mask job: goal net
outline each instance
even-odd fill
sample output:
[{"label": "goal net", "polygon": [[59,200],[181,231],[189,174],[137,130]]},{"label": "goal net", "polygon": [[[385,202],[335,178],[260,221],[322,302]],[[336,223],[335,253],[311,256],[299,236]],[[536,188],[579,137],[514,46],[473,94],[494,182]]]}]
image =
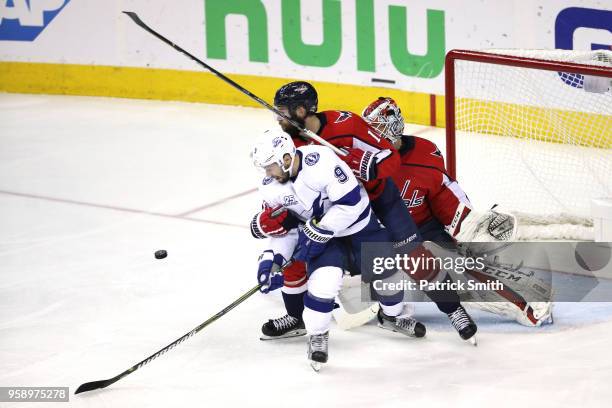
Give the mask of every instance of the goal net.
[{"label": "goal net", "polygon": [[447,159],[450,174],[455,175],[477,208],[487,207],[496,204],[517,214],[519,221],[519,237],[526,239],[590,239],[592,223],[590,216],[591,198],[612,197],[612,51],[602,50],[584,52],[563,50],[489,50],[485,52],[454,50],[447,55],[446,71]]}]

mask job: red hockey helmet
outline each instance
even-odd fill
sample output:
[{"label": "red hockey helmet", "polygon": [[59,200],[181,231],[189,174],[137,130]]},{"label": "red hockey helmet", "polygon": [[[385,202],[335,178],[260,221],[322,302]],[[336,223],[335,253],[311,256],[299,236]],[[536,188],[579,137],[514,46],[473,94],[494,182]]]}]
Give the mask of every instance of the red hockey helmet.
[{"label": "red hockey helmet", "polygon": [[386,97],[380,97],[365,108],[362,115],[365,120],[384,137],[392,142],[394,142],[402,136],[404,128],[404,120],[400,109],[392,98]]}]

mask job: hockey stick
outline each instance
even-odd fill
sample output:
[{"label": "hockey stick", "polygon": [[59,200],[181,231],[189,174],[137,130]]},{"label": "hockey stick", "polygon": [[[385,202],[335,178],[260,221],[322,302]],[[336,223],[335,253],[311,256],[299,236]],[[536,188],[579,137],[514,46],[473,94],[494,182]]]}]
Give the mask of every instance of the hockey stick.
[{"label": "hockey stick", "polygon": [[106,387],[116,382],[147,364],[189,338],[193,336],[201,330],[227,313],[254,294],[259,291],[261,285],[259,284],[248,291],[225,308],[186,334],[142,361],[116,376],[109,379],[90,382],[85,383],[79,386],[75,392],[76,394]]},{"label": "hockey stick", "polygon": [[337,155],[345,156],[347,153],[328,142],[315,133],[309,130],[304,128],[294,120],[271,105],[249,91],[234,81],[182,48],[160,34],[143,22],[135,12],[127,11],[122,11],[128,16],[139,26],[143,29],[188,57],[211,72],[219,78],[272,112],[288,121],[293,126],[298,129],[306,136],[311,139],[316,141],[320,144],[331,148]]},{"label": "hockey stick", "polygon": [[362,310],[354,313],[351,313],[346,310],[342,304],[340,304],[340,308],[333,309],[332,314],[339,328],[343,330],[350,330],[354,328],[363,326],[373,320],[377,315],[380,307],[378,303],[373,303]]}]

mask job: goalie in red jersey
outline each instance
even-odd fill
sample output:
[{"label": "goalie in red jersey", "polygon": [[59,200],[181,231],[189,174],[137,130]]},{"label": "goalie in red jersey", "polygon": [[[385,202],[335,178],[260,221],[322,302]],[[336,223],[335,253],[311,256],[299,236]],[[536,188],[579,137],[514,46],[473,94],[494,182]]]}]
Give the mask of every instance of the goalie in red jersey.
[{"label": "goalie in red jersey", "polygon": [[[393,99],[380,97],[365,108],[362,114],[365,120],[399,151],[401,159],[400,169],[391,175],[400,192],[401,198],[411,214],[425,240],[441,243],[445,242],[454,243],[455,239],[461,241],[477,241],[483,239],[489,241],[492,237],[485,228],[486,224],[482,223],[481,230],[474,229],[476,223],[471,219],[474,215],[469,199],[458,183],[447,174],[443,157],[438,147],[431,141],[415,136],[403,135],[404,121],[401,111]],[[507,240],[511,238],[507,229],[492,238],[499,240]]]},{"label": "goalie in red jersey", "polygon": [[[473,208],[466,194],[456,181],[447,174],[443,157],[437,146],[429,140],[415,136],[403,135],[404,121],[401,111],[393,99],[380,97],[365,108],[362,114],[365,120],[385,138],[400,152],[401,164],[399,171],[392,173],[393,180],[401,191],[401,196],[418,227],[423,239],[442,245],[455,246],[457,242],[484,242],[509,241],[514,238],[516,221],[513,216],[492,210],[482,213]],[[474,302],[480,308],[510,317],[527,326],[538,326],[547,321],[552,314],[552,302],[527,302],[518,294],[510,290],[498,292],[498,302]],[[514,285],[511,281],[506,287]]]},{"label": "goalie in red jersey", "polygon": [[[330,111],[318,112],[318,94],[310,83],[299,81],[289,83],[279,88],[275,95],[274,104],[277,109],[304,128],[316,133],[329,143],[346,151],[347,155],[341,157],[349,166],[358,179],[362,181],[371,201],[373,211],[388,232],[398,251],[412,257],[431,256],[430,252],[421,245],[422,239],[418,229],[410,215],[391,176],[400,169],[400,157],[396,149],[357,114],[344,111]],[[289,318],[271,319],[262,329],[265,336],[275,338],[290,332],[296,334],[295,329],[301,326],[302,293],[307,289],[307,282],[302,278],[305,272],[304,268],[294,264],[284,275],[283,297]],[[468,340],[476,333],[477,327],[460,303],[458,294],[454,290],[444,289],[435,289],[425,292],[436,304],[440,311],[447,314],[453,326],[464,340]],[[251,230],[255,237],[272,236],[283,232],[280,225],[272,215],[277,213],[277,209],[265,209],[254,217]],[[421,268],[411,272],[410,277],[415,280],[435,283],[451,281],[445,270]],[[277,117],[279,124],[284,131],[292,136],[297,147],[312,142],[302,137],[300,131],[282,117]],[[403,311],[399,308],[394,315],[386,315],[379,310],[378,317],[380,325],[385,320],[393,320]],[[292,282],[300,282],[299,286],[292,286]]]}]

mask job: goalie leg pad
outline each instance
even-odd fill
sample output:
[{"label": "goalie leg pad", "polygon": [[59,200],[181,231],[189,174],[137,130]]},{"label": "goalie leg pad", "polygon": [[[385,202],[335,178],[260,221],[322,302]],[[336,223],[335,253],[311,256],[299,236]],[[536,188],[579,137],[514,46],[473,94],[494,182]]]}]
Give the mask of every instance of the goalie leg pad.
[{"label": "goalie leg pad", "polygon": [[525,326],[538,326],[551,320],[553,304],[551,301],[553,294],[551,283],[545,279],[548,275],[539,276],[527,268],[517,267],[511,267],[501,264],[496,265],[489,265],[481,271],[467,270],[465,275],[481,282],[494,281],[500,282],[505,286],[503,290],[470,293],[470,298],[482,300],[478,302],[470,302],[474,307],[510,318]]},{"label": "goalie leg pad", "polygon": [[543,302],[525,303],[522,309],[520,305],[509,301],[501,302],[495,302],[489,301],[487,302],[468,302],[467,305],[474,308],[512,319],[524,326],[531,327],[538,327],[552,321],[552,314],[553,302]]}]

